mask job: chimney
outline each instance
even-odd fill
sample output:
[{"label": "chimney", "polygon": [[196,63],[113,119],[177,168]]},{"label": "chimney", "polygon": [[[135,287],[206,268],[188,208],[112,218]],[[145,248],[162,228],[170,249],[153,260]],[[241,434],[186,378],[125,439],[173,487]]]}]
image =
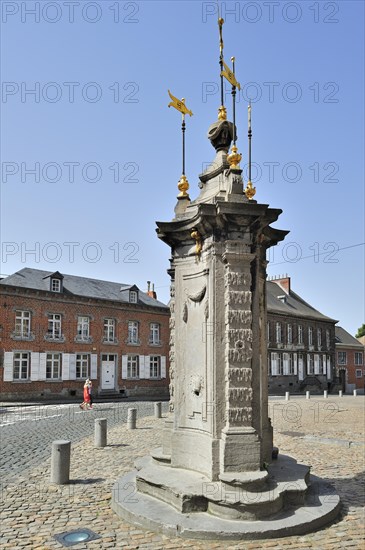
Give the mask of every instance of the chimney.
[{"label": "chimney", "polygon": [[147,295],[151,297],[152,298],[157,299],[157,295],[154,288],[154,282],[152,285],[152,291],[151,288],[151,282],[149,281],[147,281]]},{"label": "chimney", "polygon": [[284,276],[283,274],[281,277],[277,277],[273,279],[273,282],[277,283],[284,291],[287,295],[290,295],[291,285],[290,280],[290,276],[289,278],[287,274]]}]

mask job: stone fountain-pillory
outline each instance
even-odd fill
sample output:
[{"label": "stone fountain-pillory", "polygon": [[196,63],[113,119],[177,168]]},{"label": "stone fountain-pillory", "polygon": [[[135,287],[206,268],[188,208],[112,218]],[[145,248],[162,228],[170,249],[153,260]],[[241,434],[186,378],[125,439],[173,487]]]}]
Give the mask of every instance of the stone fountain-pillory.
[{"label": "stone fountain-pillory", "polygon": [[[118,480],[113,489],[112,508],[122,517],[140,526],[170,534],[193,538],[222,539],[263,538],[306,533],[319,528],[335,518],[339,509],[339,498],[328,485],[310,474],[308,466],[297,464],[295,459],[280,454],[273,460],[273,433],[268,411],[268,389],[266,327],[266,250],[283,239],[288,232],[270,227],[282,211],[253,201],[254,190],[250,180],[245,191],[235,141],[235,125],[226,120],[225,109],[221,107],[218,121],[209,127],[208,136],[217,153],[214,161],[200,177],[200,195],[191,202],[187,191],[188,185],[184,174],[173,221],[157,223],[158,236],[171,247],[171,265],[168,271],[171,278],[170,401],[161,447],[136,462],[134,470]],[[230,156],[228,153],[232,140],[234,144]]]}]

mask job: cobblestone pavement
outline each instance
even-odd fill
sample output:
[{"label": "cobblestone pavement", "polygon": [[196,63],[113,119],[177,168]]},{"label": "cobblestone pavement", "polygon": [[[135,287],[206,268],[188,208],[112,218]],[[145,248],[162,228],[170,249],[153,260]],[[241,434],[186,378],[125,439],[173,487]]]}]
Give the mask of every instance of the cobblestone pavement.
[{"label": "cobblestone pavement", "polygon": [[[30,467],[38,464],[49,456],[51,443],[57,439],[68,439],[75,442],[93,434],[95,418],[102,417],[107,418],[108,426],[111,427],[126,422],[128,407],[137,408],[137,415],[141,417],[152,415],[154,404],[150,402],[133,402],[129,401],[118,403],[95,403],[93,409],[88,411],[81,411],[78,404],[44,405],[23,405],[10,407],[0,406],[0,478],[3,486],[8,482],[16,480],[16,476]],[[167,411],[168,403],[164,402],[161,409]]]},{"label": "cobblestone pavement", "polygon": [[[71,484],[63,486],[49,484],[50,457],[37,466],[24,471],[2,491],[0,522],[1,526],[0,547],[4,549],[26,548],[34,550],[44,550],[62,548],[52,535],[86,526],[102,537],[86,544],[80,543],[74,546],[77,550],[118,548],[131,549],[179,549],[183,548],[204,549],[250,550],[272,548],[283,550],[290,548],[334,550],[341,548],[364,549],[364,432],[365,428],[364,397],[351,397],[338,398],[292,399],[288,402],[281,400],[268,403],[273,421],[275,442],[281,453],[293,456],[300,462],[312,465],[312,472],[334,485],[341,498],[341,514],[337,522],[322,530],[308,535],[258,541],[229,542],[192,540],[169,537],[139,528],[120,519],[111,509],[110,504],[112,487],[116,479],[131,469],[135,458],[147,454],[152,449],[160,445],[164,420],[151,417],[139,418],[137,430],[128,431],[123,421],[108,427],[108,446],[102,449],[93,448],[93,437],[87,436],[82,440],[72,439]],[[95,417],[105,416],[103,411],[96,411],[84,425],[93,425]],[[55,430],[53,439],[60,437]]]}]

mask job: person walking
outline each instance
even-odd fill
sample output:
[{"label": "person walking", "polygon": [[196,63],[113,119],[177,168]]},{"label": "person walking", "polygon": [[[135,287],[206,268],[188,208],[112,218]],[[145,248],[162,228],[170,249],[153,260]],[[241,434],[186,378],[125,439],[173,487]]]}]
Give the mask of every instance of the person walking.
[{"label": "person walking", "polygon": [[89,379],[86,380],[86,381],[88,385],[89,394],[90,404],[90,408],[93,408],[93,404],[92,387],[92,381]]},{"label": "person walking", "polygon": [[90,401],[89,384],[89,380],[88,378],[85,382],[83,390],[83,398],[84,400],[82,404],[80,404],[80,408],[85,410],[91,408],[90,405]]}]

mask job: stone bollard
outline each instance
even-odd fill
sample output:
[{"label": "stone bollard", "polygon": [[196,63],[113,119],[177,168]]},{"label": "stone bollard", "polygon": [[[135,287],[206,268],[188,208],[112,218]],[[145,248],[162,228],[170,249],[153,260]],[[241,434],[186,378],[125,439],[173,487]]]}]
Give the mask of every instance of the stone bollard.
[{"label": "stone bollard", "polygon": [[127,424],[127,428],[130,429],[136,429],[137,411],[137,409],[135,408],[128,408]]},{"label": "stone bollard", "polygon": [[306,399],[310,399],[310,391],[306,391]]},{"label": "stone bollard", "polygon": [[326,390],[324,390],[324,395],[323,396],[325,399],[328,398],[328,391]]},{"label": "stone bollard", "polygon": [[341,390],[339,390],[339,397],[343,397],[343,391]]},{"label": "stone bollard", "polygon": [[50,479],[51,483],[60,484],[65,484],[69,483],[70,465],[71,441],[67,440],[59,440],[57,441],[53,441],[52,445],[51,466],[51,475]]},{"label": "stone bollard", "polygon": [[290,400],[290,394],[289,392],[285,392],[285,400],[288,401]]},{"label": "stone bollard", "polygon": [[158,418],[162,418],[162,404],[161,402],[158,402],[154,403],[154,409],[155,417]]},{"label": "stone bollard", "polygon": [[356,397],[357,395],[357,391],[355,388],[353,391],[353,396]]},{"label": "stone bollard", "polygon": [[98,448],[102,448],[106,446],[107,444],[107,419],[105,418],[99,418],[95,420],[94,445],[94,446]]}]

